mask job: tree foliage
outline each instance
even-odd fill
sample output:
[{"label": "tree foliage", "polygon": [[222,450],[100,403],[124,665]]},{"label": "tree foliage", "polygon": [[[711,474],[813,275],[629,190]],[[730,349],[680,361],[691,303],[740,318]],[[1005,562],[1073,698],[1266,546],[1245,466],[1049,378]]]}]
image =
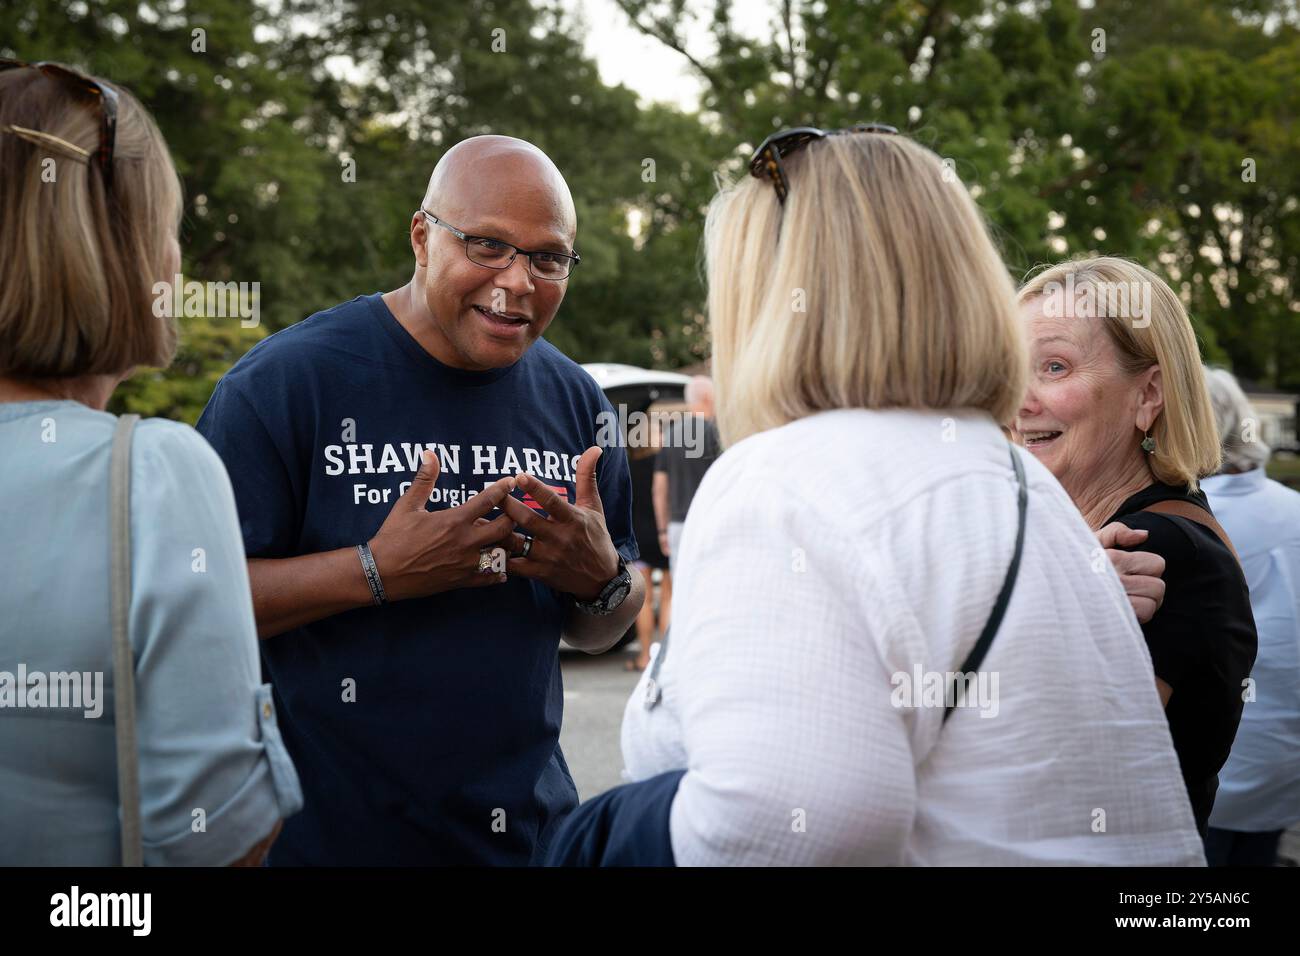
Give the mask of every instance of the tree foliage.
[{"label": "tree foliage", "polygon": [[604,85],[584,47],[582,22],[554,0],[267,0],[10,0],[0,15],[0,53],[74,63],[132,88],[153,111],[172,149],[187,195],[182,238],[187,279],[260,283],[261,327],[245,330],[235,318],[184,319],[182,351],[172,369],[141,372],[118,391],[115,407],[194,421],[219,375],[260,337],[358,294],[396,287],[411,275],[408,222],[440,153],[464,136],[494,131],[531,139],[554,158],[575,191],[583,263],[548,337],[574,358],[679,368],[707,355],[699,249],[704,213],[718,175],[737,176],[760,138],[783,125],[837,126],[868,118],[892,122],[949,160],[983,205],[1013,277],[1042,262],[1093,251],[1133,256],[1166,276],[1185,298],[1210,358],[1226,361],[1249,380],[1280,387],[1300,387],[1300,264],[1297,260],[1300,42],[1292,3],[1263,0],[1097,0],[1088,10],[1063,0],[1011,4],[986,0],[771,0],[769,30],[756,37],[739,30],[732,0],[615,0],[634,26],[677,52],[704,88],[699,111],[641,102],[630,90]]}]

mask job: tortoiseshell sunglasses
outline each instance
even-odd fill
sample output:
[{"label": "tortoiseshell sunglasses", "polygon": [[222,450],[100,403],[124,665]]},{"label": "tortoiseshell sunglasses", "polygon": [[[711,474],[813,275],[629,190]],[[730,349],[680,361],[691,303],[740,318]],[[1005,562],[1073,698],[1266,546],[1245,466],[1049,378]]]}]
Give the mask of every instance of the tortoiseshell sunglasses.
[{"label": "tortoiseshell sunglasses", "polygon": [[[109,86],[60,64],[46,61],[32,63],[16,59],[0,58],[0,72],[14,69],[30,67],[39,70],[46,75],[69,83],[98,103],[101,115],[99,147],[91,156],[104,179],[106,189],[111,190],[113,181],[113,160],[118,108],[118,93]],[[81,148],[40,131],[14,129],[23,138],[35,142],[47,142],[60,145],[80,154],[86,153]]]},{"label": "tortoiseshell sunglasses", "polygon": [[789,183],[782,161],[783,157],[788,156],[812,142],[829,136],[864,132],[897,134],[898,130],[893,126],[877,123],[863,123],[846,128],[826,130],[810,127],[801,127],[782,130],[766,138],[753,155],[749,163],[750,173],[757,178],[771,178],[779,200],[783,206],[789,191]]}]

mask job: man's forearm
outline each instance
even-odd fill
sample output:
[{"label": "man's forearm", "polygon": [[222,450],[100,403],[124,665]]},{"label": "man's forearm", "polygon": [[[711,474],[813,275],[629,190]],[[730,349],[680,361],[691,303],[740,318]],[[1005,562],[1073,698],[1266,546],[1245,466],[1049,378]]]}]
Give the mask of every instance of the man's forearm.
[{"label": "man's forearm", "polygon": [[[283,559],[249,559],[248,565],[258,637],[266,639],[315,621],[361,607],[370,606],[374,600],[355,548],[344,549]],[[564,639],[573,647],[595,654],[605,651],[623,635],[639,613],[645,596],[644,582],[640,574],[634,574],[628,598],[610,615],[593,615],[574,609],[565,624]]]},{"label": "man's forearm", "polygon": [[266,639],[315,621],[374,603],[356,548],[344,549],[283,559],[249,559],[248,566],[258,636]]},{"label": "man's forearm", "polygon": [[626,599],[609,615],[592,615],[575,608],[571,611],[563,629],[563,638],[570,646],[591,654],[600,654],[612,647],[626,632],[638,615],[646,596],[643,576],[634,571],[632,575],[632,587]]}]

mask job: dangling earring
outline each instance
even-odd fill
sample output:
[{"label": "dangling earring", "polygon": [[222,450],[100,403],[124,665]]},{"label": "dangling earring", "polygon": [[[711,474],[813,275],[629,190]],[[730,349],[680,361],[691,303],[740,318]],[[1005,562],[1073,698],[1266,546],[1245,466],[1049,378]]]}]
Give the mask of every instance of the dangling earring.
[{"label": "dangling earring", "polygon": [[1154,452],[1155,448],[1155,443],[1154,439],[1150,437],[1149,433],[1144,433],[1144,438],[1141,443],[1141,447],[1146,453],[1150,454]]}]

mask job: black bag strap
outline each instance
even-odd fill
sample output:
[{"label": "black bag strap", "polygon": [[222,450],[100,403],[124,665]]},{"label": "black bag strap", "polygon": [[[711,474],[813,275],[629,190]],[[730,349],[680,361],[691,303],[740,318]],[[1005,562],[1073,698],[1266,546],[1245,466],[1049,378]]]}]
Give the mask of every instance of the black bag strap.
[{"label": "black bag strap", "polygon": [[943,722],[947,721],[956,706],[961,702],[957,699],[967,685],[961,675],[977,672],[998,630],[1010,601],[1022,555],[1025,532],[1027,507],[1027,486],[1022,464],[1014,446],[1008,445],[1011,459],[1018,485],[1018,528],[1014,552],[999,594],[988,620],[979,638],[959,670],[954,681],[954,686],[944,713]]},{"label": "black bag strap", "polygon": [[[1018,525],[1015,549],[998,597],[982,633],[961,667],[958,675],[977,671],[999,628],[1009,603],[1023,552],[1027,509],[1027,486],[1022,463],[1014,447],[1008,443],[1008,448],[1018,487]],[[662,696],[658,680],[659,672],[667,653],[669,633],[665,633],[657,646],[657,653],[652,647],[652,659],[647,677],[644,704],[647,710],[656,707]],[[947,721],[958,702],[958,695],[964,685],[959,676],[954,682],[955,686],[949,698],[954,702],[946,706],[943,721]]]}]

